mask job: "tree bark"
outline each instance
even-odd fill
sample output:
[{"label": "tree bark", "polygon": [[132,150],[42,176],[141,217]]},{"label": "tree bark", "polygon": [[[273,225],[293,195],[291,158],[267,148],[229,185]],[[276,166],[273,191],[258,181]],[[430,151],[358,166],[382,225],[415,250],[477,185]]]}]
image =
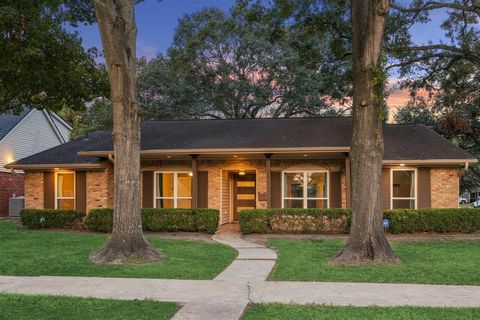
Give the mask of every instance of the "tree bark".
[{"label": "tree bark", "polygon": [[136,29],[134,13],[134,0],[93,0],[94,5],[103,45],[104,53],[107,65],[111,93],[113,120],[113,129],[112,133],[114,150],[114,214],[112,234],[105,247],[91,256],[92,261],[99,263],[149,262],[162,260],[163,256],[148,243],[143,236],[141,216],[140,181],[140,111],[137,104],[136,79]]},{"label": "tree bark", "polygon": [[341,252],[333,259],[332,263],[343,265],[366,263],[383,263],[399,261],[389,244],[385,236],[382,225],[381,190],[381,178],[383,154],[383,126],[385,115],[384,98],[385,73],[382,67],[382,43],[384,32],[384,28],[389,7],[389,0],[351,0],[352,12],[353,77],[353,132],[350,156],[351,160],[352,224],[348,240]]}]

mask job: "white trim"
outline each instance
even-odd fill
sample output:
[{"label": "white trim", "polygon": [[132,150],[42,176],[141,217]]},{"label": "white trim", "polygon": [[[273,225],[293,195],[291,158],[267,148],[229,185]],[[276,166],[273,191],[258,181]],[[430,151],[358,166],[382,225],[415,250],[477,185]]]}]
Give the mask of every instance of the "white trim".
[{"label": "white trim", "polygon": [[[326,200],[327,204],[326,208],[330,208],[330,172],[327,170],[285,170],[281,172],[281,208],[285,208],[285,200],[303,200],[303,209],[308,208],[308,200]],[[326,197],[317,198],[308,197],[308,183],[306,177],[308,173],[326,173]],[[285,173],[302,173],[304,178],[303,190],[303,194],[301,198],[297,197],[285,197]]]},{"label": "white trim", "polygon": [[[74,171],[58,171],[56,172],[55,173],[55,180],[54,184],[55,194],[55,206],[54,204],[55,209],[58,209],[58,200],[74,200],[74,210],[76,207],[76,172]],[[73,186],[74,192],[74,196],[72,197],[58,197],[58,175],[60,174],[73,174],[74,178],[74,182]]]},{"label": "white trim", "polygon": [[[178,180],[178,174],[181,173],[191,174],[193,172],[191,171],[154,171],[154,180],[153,201],[153,207],[157,209],[157,200],[162,199],[172,200],[174,201],[174,205],[173,209],[178,207],[178,200],[188,200],[192,201],[192,196],[188,197],[179,197],[178,194],[178,183],[177,178]],[[173,180],[174,184],[173,188],[174,188],[172,197],[158,197],[156,196],[157,186],[157,180],[158,174],[164,174],[167,173],[173,174]]]},{"label": "white trim", "polygon": [[[418,201],[418,172],[417,168],[411,167],[395,167],[390,169],[390,209],[393,209],[393,200],[409,200],[414,200],[414,209],[417,209]],[[413,171],[414,173],[414,182],[415,194],[414,198],[410,197],[395,197],[395,199],[394,199],[393,194],[393,172],[395,171]]]},{"label": "white trim", "polygon": [[72,125],[65,120],[55,112],[51,111],[50,114],[63,125],[70,131],[74,130],[73,129]]},{"label": "white trim", "polygon": [[48,111],[45,110],[41,110],[41,111],[44,116],[57,137],[61,145],[62,144],[66,142],[64,138],[61,134],[58,128],[51,117],[51,116]]}]

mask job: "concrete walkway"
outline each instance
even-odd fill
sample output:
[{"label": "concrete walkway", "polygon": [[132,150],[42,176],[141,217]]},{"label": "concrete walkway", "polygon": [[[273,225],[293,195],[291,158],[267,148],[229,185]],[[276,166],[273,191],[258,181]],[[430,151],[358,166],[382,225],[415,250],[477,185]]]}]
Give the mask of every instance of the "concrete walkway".
[{"label": "concrete walkway", "polygon": [[223,229],[213,237],[214,240],[234,247],[239,253],[237,259],[213,280],[176,280],[116,278],[74,277],[54,277],[50,276],[30,277],[0,276],[0,292],[9,293],[52,295],[61,295],[132,300],[137,299],[149,299],[176,302],[184,305],[174,316],[173,320],[222,320],[239,319],[248,303],[273,303],[318,304],[367,306],[395,306],[406,305],[423,306],[480,307],[480,286],[426,285],[395,284],[355,283],[265,281],[275,263],[276,255],[274,251],[263,246],[243,240],[235,230]]}]

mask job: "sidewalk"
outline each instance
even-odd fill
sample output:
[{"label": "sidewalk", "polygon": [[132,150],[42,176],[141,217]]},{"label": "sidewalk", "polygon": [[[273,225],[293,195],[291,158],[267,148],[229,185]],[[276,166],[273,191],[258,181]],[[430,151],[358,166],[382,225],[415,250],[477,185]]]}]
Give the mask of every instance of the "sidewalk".
[{"label": "sidewalk", "polygon": [[276,253],[269,248],[241,239],[238,232],[229,229],[221,231],[213,237],[214,240],[234,247],[239,253],[236,260],[213,280],[177,280],[85,277],[54,277],[50,276],[30,277],[0,276],[0,293],[15,293],[49,295],[61,295],[132,300],[137,299],[149,299],[176,302],[184,305],[172,319],[179,320],[193,319],[200,320],[220,320],[239,319],[248,303],[276,303],[345,305],[362,306],[399,306],[404,305],[417,306],[480,307],[480,286],[357,283],[265,281],[276,262]]}]

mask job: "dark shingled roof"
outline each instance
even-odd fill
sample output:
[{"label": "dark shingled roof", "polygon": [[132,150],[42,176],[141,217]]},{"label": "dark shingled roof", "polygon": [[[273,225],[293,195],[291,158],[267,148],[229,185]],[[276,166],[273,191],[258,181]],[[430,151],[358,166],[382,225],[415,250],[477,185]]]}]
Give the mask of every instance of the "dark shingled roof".
[{"label": "dark shingled roof", "polygon": [[24,108],[22,112],[17,115],[12,113],[5,113],[0,115],[0,140],[4,138],[25,116],[32,110],[28,108]]},{"label": "dark shingled roof", "polygon": [[[147,121],[142,126],[141,150],[161,150],[245,148],[267,148],[336,147],[346,147],[350,146],[352,126],[350,118],[292,118],[288,119],[256,119],[234,120],[191,120],[169,121]],[[447,159],[452,160],[475,159],[470,154],[456,146],[428,127],[421,124],[388,124],[384,126],[385,148],[384,160],[438,160]],[[110,132],[103,131],[90,134],[88,139],[78,139],[18,161],[14,164],[44,164],[93,163],[101,158],[77,156],[78,151],[112,151],[112,141]]]}]

